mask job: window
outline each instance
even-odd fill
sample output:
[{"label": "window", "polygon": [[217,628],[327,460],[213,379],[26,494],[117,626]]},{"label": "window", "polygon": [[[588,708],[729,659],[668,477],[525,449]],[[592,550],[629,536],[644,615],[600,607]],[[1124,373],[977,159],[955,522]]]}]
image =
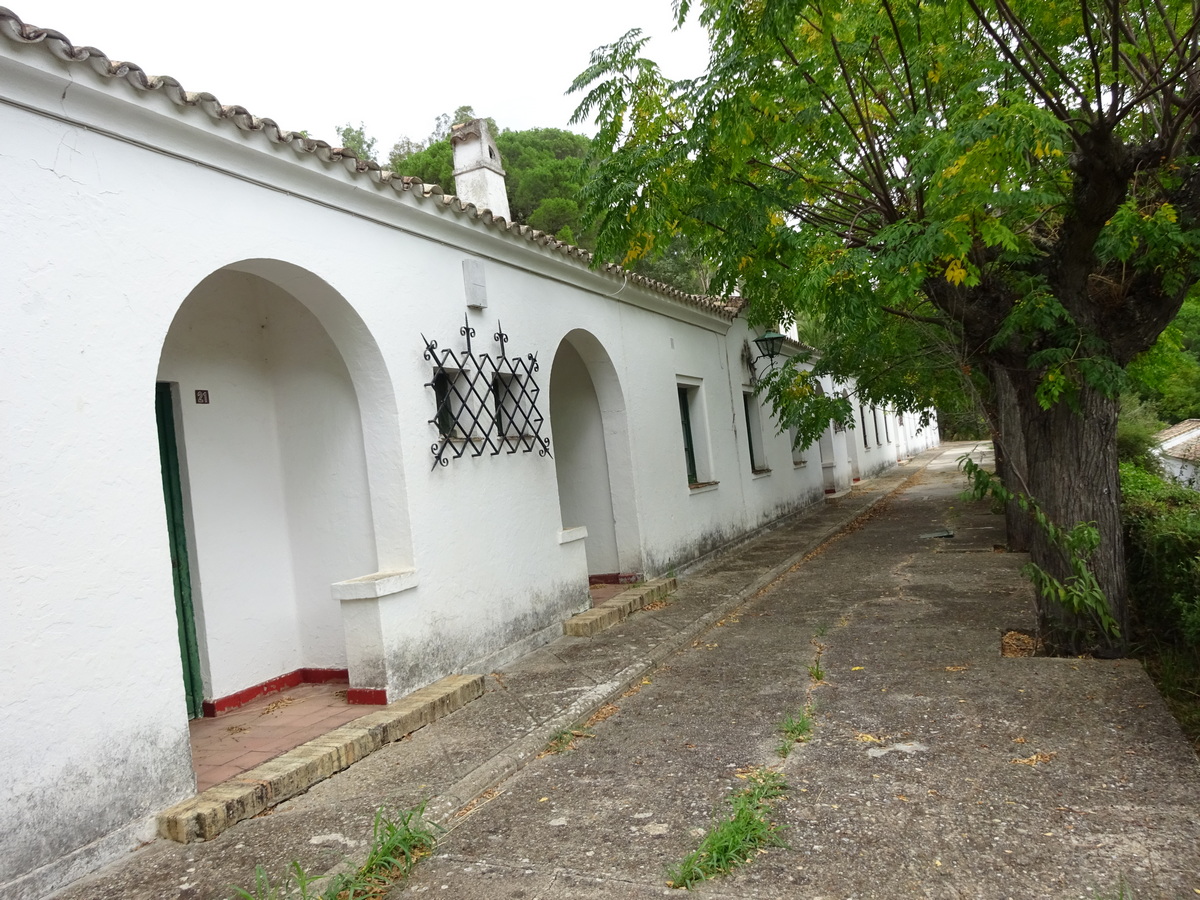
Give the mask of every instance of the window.
[{"label": "window", "polygon": [[752,391],[743,391],[743,407],[745,416],[747,440],[752,473],[762,474],[770,471],[766,463],[762,445],[762,435],[758,404]]},{"label": "window", "polygon": [[804,449],[797,448],[798,430],[795,426],[789,429],[789,438],[791,449],[792,462],[794,467],[804,467],[807,463]]},{"label": "window", "polygon": [[523,409],[522,397],[526,396],[519,377],[511,373],[497,372],[493,375],[491,386],[492,402],[497,434],[502,437],[519,437],[528,431],[529,413],[527,409]]},{"label": "window", "polygon": [[877,407],[872,405],[871,409],[875,440],[877,446],[881,446],[879,423]]},{"label": "window", "polygon": [[885,438],[887,442],[891,442],[890,430],[888,420],[888,415],[885,408],[883,415],[883,419]]},{"label": "window", "polygon": [[678,398],[683,435],[686,468],[689,484],[697,484],[699,481],[690,411],[691,407],[688,387],[678,387]]},{"label": "window", "polygon": [[677,382],[677,395],[683,439],[685,469],[689,485],[694,489],[717,484],[711,477],[711,464],[708,452],[706,422],[702,393],[699,380],[690,380]]},{"label": "window", "polygon": [[865,411],[865,405],[859,404],[860,420],[862,427],[862,437],[865,450],[869,451],[871,449],[866,426]]},{"label": "window", "polygon": [[436,409],[434,421],[440,434],[445,438],[462,437],[456,425],[462,399],[455,387],[455,383],[462,374],[458,370],[436,369],[431,383],[435,396]]}]

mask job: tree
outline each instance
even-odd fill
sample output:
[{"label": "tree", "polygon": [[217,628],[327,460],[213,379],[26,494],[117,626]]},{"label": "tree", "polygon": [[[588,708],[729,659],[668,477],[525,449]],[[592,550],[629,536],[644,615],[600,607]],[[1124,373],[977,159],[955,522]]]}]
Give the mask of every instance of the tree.
[{"label": "tree", "polygon": [[[582,219],[579,196],[585,176],[585,160],[591,144],[587,137],[560,129],[542,128],[519,131],[497,131],[494,121],[488,120],[500,152],[513,221],[526,224],[572,243],[588,242],[587,229]],[[398,174],[414,176],[429,184],[437,184],[449,191],[454,191],[453,156],[448,130],[439,138],[440,125],[423,148],[407,154],[393,153],[390,166]],[[474,117],[472,107],[460,107],[454,119],[467,115],[467,121]],[[449,117],[441,116],[438,121],[450,123]]]},{"label": "tree", "polygon": [[344,148],[352,150],[360,160],[374,160],[375,138],[368,136],[365,131],[365,124],[361,123],[357,126],[353,126],[348,123],[335,129],[338,134]]},{"label": "tree", "polygon": [[[1031,553],[1039,571],[1069,587],[1082,585],[1079,557],[1099,587],[1074,612],[1043,601],[1042,625],[1059,647],[1119,653],[1127,619],[1115,439],[1118,394],[1127,364],[1154,343],[1200,275],[1200,86],[1197,0],[1080,3],[1076,0],[777,0],[764,4],[702,0],[699,15],[711,34],[710,67],[697,79],[671,83],[642,53],[645,40],[635,31],[597,52],[573,88],[586,91],[576,118],[596,114],[598,169],[586,192],[599,221],[599,256],[643,249],[656,236],[684,232],[717,267],[714,288],[741,289],[757,322],[787,321],[801,310],[834,334],[868,341],[823,347],[822,365],[851,373],[866,365],[862,394],[912,408],[931,402],[921,372],[960,373],[965,385],[982,384],[1006,484],[1035,503],[1044,527],[1031,533]],[[772,399],[785,408],[805,400],[804,384],[782,376],[771,385]],[[1096,541],[1063,539],[1079,523]],[[681,21],[694,3],[679,0]]]}]

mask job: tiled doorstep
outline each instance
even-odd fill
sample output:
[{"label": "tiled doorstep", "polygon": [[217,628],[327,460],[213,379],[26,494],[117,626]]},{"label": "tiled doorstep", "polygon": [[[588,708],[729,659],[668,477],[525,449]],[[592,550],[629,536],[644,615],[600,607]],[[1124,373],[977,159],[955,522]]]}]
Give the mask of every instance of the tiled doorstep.
[{"label": "tiled doorstep", "polygon": [[257,699],[243,707],[215,718],[195,719],[190,724],[193,760],[198,791],[203,791],[268,759],[293,749],[303,743],[373,711],[368,707],[348,705],[345,700],[345,686],[333,684],[306,684]]},{"label": "tiled doorstep", "polygon": [[238,774],[161,813],[158,818],[159,835],[181,843],[212,839],[230,826],[294,796],[379,749],[383,744],[393,742],[483,695],[484,675],[450,675],[377,711],[365,715]]}]

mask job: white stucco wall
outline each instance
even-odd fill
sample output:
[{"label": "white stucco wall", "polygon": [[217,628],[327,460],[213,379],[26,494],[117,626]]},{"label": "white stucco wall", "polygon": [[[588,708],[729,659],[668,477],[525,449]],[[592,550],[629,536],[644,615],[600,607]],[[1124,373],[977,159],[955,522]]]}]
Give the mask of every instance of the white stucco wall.
[{"label": "white stucco wall", "polygon": [[[741,359],[749,333],[742,320],[682,303],[430,200],[417,199],[171,103],[162,93],[140,94],[36,48],[0,40],[0,161],[3,306],[0,519],[0,714],[0,802],[11,826],[0,830],[0,897],[37,896],[135,844],[154,813],[193,791],[154,412],[154,382],[177,384],[182,469],[206,697],[222,697],[303,667],[349,668],[354,685],[386,689],[392,698],[453,671],[495,665],[559,633],[561,620],[587,605],[588,553],[621,571],[657,576],[822,497],[825,475],[844,488],[852,478],[845,434],[830,435],[832,468],[793,465],[787,437],[760,411],[765,472],[751,472],[742,395],[751,378]],[[467,456],[436,467],[432,367],[421,336],[460,351],[465,317],[477,353],[499,353],[493,337],[502,322],[510,356],[536,354],[549,452]],[[677,398],[680,383],[697,387],[707,487],[688,486]],[[589,485],[572,497],[557,468],[572,465],[571,434],[593,447]],[[462,259],[485,263],[488,307],[466,310]],[[573,508],[613,525],[583,540],[561,540]],[[550,389],[556,356],[563,364],[563,390],[586,401],[587,413],[555,406]],[[364,576],[381,592],[330,586]]]}]

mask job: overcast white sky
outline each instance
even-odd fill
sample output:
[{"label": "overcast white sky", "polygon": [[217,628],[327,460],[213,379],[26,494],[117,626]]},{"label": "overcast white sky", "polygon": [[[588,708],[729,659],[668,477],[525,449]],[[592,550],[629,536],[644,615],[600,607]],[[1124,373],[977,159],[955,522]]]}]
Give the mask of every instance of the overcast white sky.
[{"label": "overcast white sky", "polygon": [[73,44],[96,46],[111,58],[134,62],[153,75],[173,75],[189,90],[212,92],[222,103],[243,105],[255,115],[273,118],[282,126],[336,143],[335,125],[362,122],[378,142],[376,152],[382,160],[400,135],[421,139],[431,133],[436,115],[469,103],[479,115],[492,117],[501,128],[566,127],[579,95],[563,96],[575,76],[587,66],[590,51],[636,26],[653,36],[648,51],[672,78],[699,75],[706,61],[704,33],[694,21],[674,33],[670,0],[602,0],[592,3],[515,0],[453,0],[449,2],[386,2],[372,6],[303,0],[209,0],[203,3],[143,0],[0,0],[26,23],[62,31]]}]

